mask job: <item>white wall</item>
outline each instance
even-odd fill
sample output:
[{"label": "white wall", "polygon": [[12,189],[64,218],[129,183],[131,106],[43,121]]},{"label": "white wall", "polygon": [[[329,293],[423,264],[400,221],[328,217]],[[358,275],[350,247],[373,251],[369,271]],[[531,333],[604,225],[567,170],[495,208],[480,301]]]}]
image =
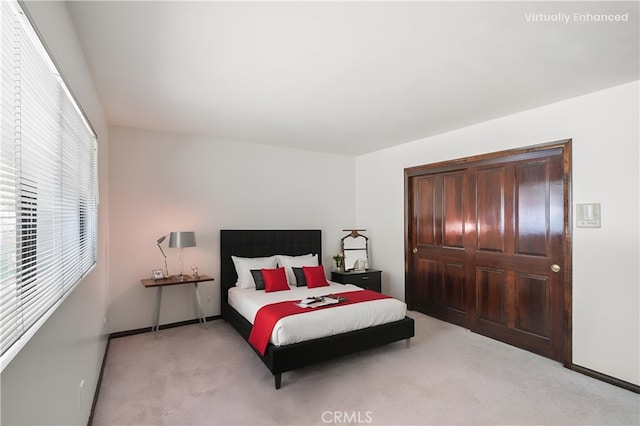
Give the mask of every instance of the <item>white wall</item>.
[{"label": "white wall", "polygon": [[639,85],[637,81],[628,84],[487,122],[358,157],[356,161],[356,224],[368,228],[372,247],[372,266],[383,270],[383,291],[400,298],[404,298],[404,168],[569,138],[573,138],[573,203],[602,203],[602,227],[598,229],[573,228],[573,363],[636,384],[640,384],[639,273]]},{"label": "white wall", "polygon": [[[197,263],[201,271],[219,279],[218,230],[224,228],[322,228],[325,264],[329,264],[329,255],[337,250],[342,229],[356,225],[368,228],[373,266],[384,270],[384,292],[404,298],[403,239],[403,168],[411,166],[567,138],[574,138],[573,202],[602,202],[603,227],[599,229],[574,229],[573,344],[575,363],[638,385],[639,312],[638,149],[638,86],[637,82],[389,149],[352,159],[348,157],[123,128],[107,129],[106,121],[64,2],[25,2],[71,88],[88,115],[98,135],[100,199],[98,265],[1,374],[1,424],[86,424],[106,343],[107,328],[102,324],[109,304],[109,332],[150,326],[154,293],[141,287],[139,280],[163,264],[154,239],[173,230],[195,230],[199,247],[185,251],[186,264]],[[161,319],[164,323],[194,318],[191,291],[180,287],[166,290]],[[202,286],[206,315],[219,314],[218,281]],[[168,249],[171,271],[176,272],[178,252]],[[81,399],[78,385],[85,380]]]},{"label": "white wall", "polygon": [[[110,189],[111,193],[110,232],[111,295],[109,317],[109,330],[114,332],[151,326],[155,290],[142,287],[139,279],[150,277],[152,270],[163,268],[163,258],[155,243],[159,237],[172,231],[192,230],[196,233],[197,247],[184,250],[186,272],[190,274],[190,264],[198,264],[200,273],[213,276],[216,281],[200,284],[203,306],[206,316],[219,315],[219,229],[321,229],[323,233],[323,264],[330,265],[330,255],[338,251],[342,229],[354,226],[354,159],[350,157],[206,138],[112,126],[110,130]],[[160,323],[172,323],[195,318],[192,286],[176,286],[164,289]],[[179,273],[179,250],[167,248],[167,241],[163,246],[168,257],[170,274]]]},{"label": "white wall", "polygon": [[[102,108],[96,93],[65,4],[58,2],[27,2],[26,5],[65,79],[87,114],[98,135],[99,186],[100,194],[98,252],[97,267],[86,277],[6,368],[1,374],[1,423],[5,425],[36,424],[62,424],[67,425],[87,423],[105,349],[107,333],[103,320],[106,314],[108,294],[107,234],[108,224],[108,131]],[[81,394],[79,386],[83,379],[85,383]]]}]

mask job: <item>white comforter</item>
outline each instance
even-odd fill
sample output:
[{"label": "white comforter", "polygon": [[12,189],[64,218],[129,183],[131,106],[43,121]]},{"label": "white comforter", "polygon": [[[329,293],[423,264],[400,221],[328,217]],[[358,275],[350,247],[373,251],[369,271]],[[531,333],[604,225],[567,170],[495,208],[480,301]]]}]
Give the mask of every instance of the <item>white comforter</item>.
[{"label": "white comforter", "polygon": [[[271,338],[271,343],[278,346],[339,334],[403,319],[406,313],[406,304],[397,299],[390,298],[316,310],[310,307],[308,313],[284,317],[276,323]],[[306,297],[353,291],[362,291],[359,287],[349,284],[345,285],[330,282],[330,286],[310,289],[306,287],[291,287],[289,291],[283,291],[267,293],[263,290],[259,290],[236,287],[230,289],[228,295],[229,304],[253,324],[256,313],[262,306],[273,303],[291,300],[298,301]]]}]

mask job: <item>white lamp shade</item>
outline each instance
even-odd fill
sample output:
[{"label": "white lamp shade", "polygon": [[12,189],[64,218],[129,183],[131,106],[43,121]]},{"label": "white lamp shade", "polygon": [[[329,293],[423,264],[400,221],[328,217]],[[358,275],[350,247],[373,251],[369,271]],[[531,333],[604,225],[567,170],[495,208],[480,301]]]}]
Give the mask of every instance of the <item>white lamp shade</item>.
[{"label": "white lamp shade", "polygon": [[169,247],[174,248],[196,247],[195,233],[190,231],[187,232],[171,232],[169,242]]}]

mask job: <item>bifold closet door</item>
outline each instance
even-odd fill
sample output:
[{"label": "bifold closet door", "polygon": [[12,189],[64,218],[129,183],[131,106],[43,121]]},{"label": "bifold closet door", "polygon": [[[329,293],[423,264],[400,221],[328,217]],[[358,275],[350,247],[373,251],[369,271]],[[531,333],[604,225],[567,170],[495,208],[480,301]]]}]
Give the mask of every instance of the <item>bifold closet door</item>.
[{"label": "bifold closet door", "polygon": [[556,360],[562,360],[564,341],[564,260],[563,243],[565,212],[562,150],[558,149],[467,164],[462,169],[458,163],[449,169],[441,166],[433,171],[426,170],[409,178],[407,188],[407,301],[410,308]]},{"label": "bifold closet door", "polygon": [[464,199],[467,193],[465,187],[468,177],[465,169],[449,172],[429,174],[413,178],[410,184],[413,203],[411,217],[412,224],[411,241],[411,280],[414,284],[409,295],[414,309],[432,316],[466,327],[470,288],[468,265],[474,261],[467,256],[466,249],[470,242],[466,227],[469,203]]}]

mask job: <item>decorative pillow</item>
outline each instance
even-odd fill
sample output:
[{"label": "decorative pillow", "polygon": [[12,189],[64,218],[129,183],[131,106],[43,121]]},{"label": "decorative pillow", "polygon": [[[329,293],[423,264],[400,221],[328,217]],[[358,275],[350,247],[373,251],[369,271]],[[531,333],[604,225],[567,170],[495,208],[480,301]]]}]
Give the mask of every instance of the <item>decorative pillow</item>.
[{"label": "decorative pillow", "polygon": [[258,290],[264,290],[265,286],[264,279],[262,274],[262,270],[258,270],[252,269],[251,272],[253,279],[255,283],[255,289]]},{"label": "decorative pillow", "polygon": [[307,286],[307,284],[305,276],[302,267],[292,267],[292,269],[296,279],[296,286],[298,287]]},{"label": "decorative pillow", "polygon": [[273,292],[286,290],[290,290],[289,286],[286,279],[285,268],[277,268],[275,269],[262,269],[262,274],[264,279],[265,287],[265,292]]},{"label": "decorative pillow", "polygon": [[308,288],[312,288],[326,286],[330,286],[326,279],[323,267],[322,265],[309,267],[310,266],[303,266],[302,269],[305,276]]},{"label": "decorative pillow", "polygon": [[285,267],[287,280],[290,286],[296,286],[297,284],[296,278],[293,272],[292,267],[312,266],[318,266],[318,258],[317,254],[307,254],[309,255],[297,256],[276,255],[277,261],[279,267]]},{"label": "decorative pillow", "polygon": [[255,287],[255,282],[251,273],[251,269],[269,269],[277,267],[277,261],[276,256],[265,257],[247,258],[231,256],[238,276],[238,281],[236,282],[236,286],[244,288],[251,288]]}]

